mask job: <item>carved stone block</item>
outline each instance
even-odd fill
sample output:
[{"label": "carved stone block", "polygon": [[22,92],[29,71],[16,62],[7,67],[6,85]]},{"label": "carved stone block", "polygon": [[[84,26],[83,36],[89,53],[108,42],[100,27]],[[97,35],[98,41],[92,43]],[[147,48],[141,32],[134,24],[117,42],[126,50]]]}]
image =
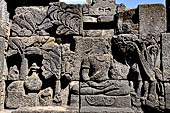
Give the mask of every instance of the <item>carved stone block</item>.
[{"label": "carved stone block", "polygon": [[[125,96],[130,94],[130,87],[127,85],[129,84],[127,80],[104,80],[102,81],[98,80],[94,80],[92,81],[80,82],[80,89],[76,88],[78,89],[74,89],[74,92],[76,92],[80,91],[80,95],[98,95],[102,94],[100,95],[111,96]],[[77,86],[75,84],[75,86],[73,88]]]},{"label": "carved stone block", "polygon": [[29,93],[28,95],[24,95],[22,98],[21,102],[20,103],[20,107],[34,107],[39,105],[38,99],[38,95],[35,93]]},{"label": "carved stone block", "polygon": [[9,28],[10,30],[9,25],[9,14],[7,10],[7,4],[5,0],[0,0],[0,5],[1,3],[0,8],[0,36],[5,37],[7,38],[9,35]]},{"label": "carved stone block", "polygon": [[[43,29],[47,29],[50,24],[45,25],[47,26],[42,26],[40,25],[43,21],[47,15],[46,13],[48,8],[49,7],[20,7],[15,10],[16,15],[12,18],[14,19],[12,26],[12,36],[28,36],[37,35],[35,34],[40,35],[45,35],[45,31],[43,31]],[[38,26],[39,25],[41,26]]]},{"label": "carved stone block", "polygon": [[[12,0],[0,0],[0,61],[0,110],[11,113],[136,113],[163,112],[170,110],[170,87],[169,83],[170,79],[170,54],[169,50],[170,46],[170,34],[166,32],[166,20],[166,11],[164,6],[160,4],[140,5],[134,9],[127,9],[124,4],[116,4],[116,0],[92,0],[91,5],[88,0],[88,4],[82,5],[74,4],[67,4],[58,0]],[[167,19],[169,19],[169,3],[167,3]],[[9,17],[11,25],[9,24]],[[10,17],[7,11],[9,11]]]},{"label": "carved stone block", "polygon": [[[19,75],[21,80],[25,80],[29,70],[28,67],[28,63],[33,59],[28,59],[24,56],[26,55],[31,56],[31,55],[35,55],[42,56],[43,58],[41,62],[42,62],[42,66],[41,69],[43,70],[42,74],[45,78],[46,79],[50,78],[52,76],[56,76],[57,79],[60,79],[61,59],[61,46],[60,46],[55,43],[55,39],[53,37],[45,36],[33,36],[29,38],[27,37],[11,37],[8,44],[9,45],[8,56],[11,57],[19,53],[19,56],[22,56],[20,65],[22,65],[19,71],[20,71],[20,75]],[[36,64],[37,63],[39,62],[35,60]],[[29,46],[33,44],[35,46]],[[23,49],[18,49],[18,48],[22,48]],[[16,65],[15,63],[14,65]]]},{"label": "carved stone block", "polygon": [[119,12],[121,13],[116,14],[117,28],[117,33],[120,34],[138,34],[139,30],[139,21],[138,17],[139,18],[138,16],[137,9],[131,9],[123,12]]},{"label": "carved stone block", "polygon": [[40,91],[38,95],[39,101],[39,105],[42,106],[48,106],[52,105],[53,95],[53,90],[51,88],[47,88],[45,89]]},{"label": "carved stone block", "polygon": [[160,4],[153,4],[149,5],[140,5],[138,6],[139,14],[139,32],[142,37],[140,38],[145,39],[149,39],[147,38],[151,39],[155,36],[157,41],[160,41],[160,33],[162,33],[166,31],[166,11],[164,5]]},{"label": "carved stone block", "polygon": [[1,37],[0,38],[0,74],[1,78],[0,76],[1,79],[4,71],[4,70],[5,66],[4,68],[5,58],[4,54],[5,52],[5,39]]},{"label": "carved stone block", "polygon": [[[79,53],[79,55],[86,54],[84,53],[91,54],[91,52],[94,52],[95,54],[95,50],[96,52],[98,48],[96,47],[101,46],[108,46],[109,50],[107,51],[111,52],[111,38],[107,37],[93,37],[89,36],[91,37],[79,38],[81,37],[75,37],[76,45],[75,49],[76,53]],[[87,33],[90,33],[94,31],[92,31],[87,31]],[[105,33],[100,33],[101,35]],[[97,32],[99,32],[98,30]]]},{"label": "carved stone block", "polygon": [[163,84],[165,85],[165,90],[166,88],[165,93],[165,101],[166,99],[165,103],[166,107],[165,105],[166,109],[170,109],[170,84],[168,83]]},{"label": "carved stone block", "polygon": [[162,58],[163,72],[163,80],[165,81],[169,81],[170,79],[170,70],[169,72],[170,66],[169,60],[170,54],[169,50],[170,44],[170,34],[168,33],[163,33],[162,36]]},{"label": "carved stone block", "polygon": [[86,14],[87,13],[87,15],[96,15],[100,16],[98,15],[107,16],[112,16],[116,13],[116,9],[117,7],[115,3],[115,0],[94,0],[93,3],[93,5],[92,6],[84,7],[89,9],[86,9],[89,11],[87,12],[84,12],[86,16]]},{"label": "carved stone block", "polygon": [[168,0],[166,0],[166,7],[167,19],[167,31],[170,32],[170,1]]},{"label": "carved stone block", "polygon": [[79,110],[74,108],[70,108],[58,106],[50,106],[46,107],[24,107],[11,112],[12,113],[26,113],[24,112],[31,113],[79,113]]},{"label": "carved stone block", "polygon": [[106,107],[115,108],[130,108],[131,106],[131,98],[128,94],[128,96],[112,96],[96,95],[82,95],[80,96],[81,98],[81,107],[94,106]]},{"label": "carved stone block", "polygon": [[8,93],[7,97],[8,95],[6,103],[6,107],[9,108],[15,109],[20,107],[20,102],[21,102],[24,95],[23,92],[18,92],[20,91],[16,92],[18,91],[12,91],[8,92]]},{"label": "carved stone block", "polygon": [[88,22],[97,23],[97,18],[96,17],[88,16],[83,16],[83,22]]},{"label": "carved stone block", "polygon": [[70,106],[75,107],[80,107],[79,104],[80,106],[80,101],[79,97],[81,96],[72,94],[71,97],[70,102]]},{"label": "carved stone block", "polygon": [[111,30],[84,30],[83,33],[83,37],[110,37],[114,36],[114,29],[109,29]]},{"label": "carved stone block", "polygon": [[6,96],[6,86],[5,81],[0,81],[0,110],[3,110],[4,108]]},{"label": "carved stone block", "polygon": [[136,113],[132,110],[134,109],[128,108],[110,108],[102,107],[98,108],[94,107],[85,107],[81,109],[80,112],[81,113]]},{"label": "carved stone block", "polygon": [[[79,5],[68,5],[64,3],[54,2],[56,3],[50,3],[49,7],[41,7],[43,6],[37,7],[25,7],[17,8],[16,11],[16,15],[12,18],[14,18],[14,21],[12,25],[12,36],[31,36],[35,35],[46,36],[50,34],[46,31],[49,29],[53,27],[53,26],[57,26],[56,32],[54,32],[58,35],[68,35],[72,34],[79,35],[82,33],[82,23],[81,6]],[[56,16],[59,15],[60,13],[60,16]]]},{"label": "carved stone block", "polygon": [[23,97],[25,94],[24,86],[23,83],[24,85],[23,81],[16,81],[12,82],[8,87],[7,90],[7,97],[6,104],[7,108],[19,108],[21,104],[20,104],[22,101]]}]

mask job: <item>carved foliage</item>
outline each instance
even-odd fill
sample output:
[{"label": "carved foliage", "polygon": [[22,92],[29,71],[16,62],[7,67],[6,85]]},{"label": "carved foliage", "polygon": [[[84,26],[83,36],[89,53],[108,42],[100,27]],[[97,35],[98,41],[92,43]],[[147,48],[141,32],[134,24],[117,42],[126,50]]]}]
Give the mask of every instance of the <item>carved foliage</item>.
[{"label": "carved foliage", "polygon": [[[47,30],[52,27],[54,27],[54,29],[56,29],[56,34],[60,35],[80,35],[82,31],[82,19],[81,21],[82,16],[81,13],[82,13],[80,5],[67,5],[64,3],[59,3],[55,2],[57,3],[50,3],[50,6],[46,7],[21,7],[16,9],[16,15],[12,18],[14,19],[12,27],[12,35],[15,36],[24,36],[41,35],[45,36],[50,34],[45,30]],[[55,33],[51,33],[54,34],[55,34]]]},{"label": "carved foliage", "polygon": [[51,3],[48,11],[48,15],[50,15],[51,22],[56,25],[58,26],[56,32],[56,34],[63,34],[67,35],[70,34],[74,34],[78,35],[81,34],[82,28],[82,22],[81,17],[82,19],[81,11],[82,13],[81,8],[81,6],[77,5],[67,5],[64,3]]},{"label": "carved foliage", "polygon": [[27,37],[19,38],[11,38],[9,41],[9,45],[8,56],[11,56],[18,53],[22,56],[25,57],[25,55],[30,55],[35,54],[44,56],[43,57],[42,65],[42,70],[43,70],[42,74],[46,79],[52,76],[52,75],[56,75],[56,76],[59,80],[60,72],[61,58],[61,47],[54,43],[55,39],[51,37],[38,37],[34,36],[36,37],[25,38]]},{"label": "carved foliage", "polygon": [[[28,36],[37,35],[35,34],[40,35],[44,34],[44,32],[40,30],[42,30],[42,29],[41,25],[43,21],[47,15],[46,16],[47,8],[49,7],[20,7],[15,10],[16,15],[14,15],[13,20],[12,29],[11,27],[12,31],[12,35],[15,36]],[[50,25],[46,26],[47,27]]]},{"label": "carved foliage", "polygon": [[43,72],[42,74],[46,79],[52,77],[50,76],[55,75],[57,79],[60,79],[60,75],[61,63],[61,47],[59,47],[55,45],[54,46],[50,51],[43,51],[43,59],[42,64],[43,64],[42,68]]}]

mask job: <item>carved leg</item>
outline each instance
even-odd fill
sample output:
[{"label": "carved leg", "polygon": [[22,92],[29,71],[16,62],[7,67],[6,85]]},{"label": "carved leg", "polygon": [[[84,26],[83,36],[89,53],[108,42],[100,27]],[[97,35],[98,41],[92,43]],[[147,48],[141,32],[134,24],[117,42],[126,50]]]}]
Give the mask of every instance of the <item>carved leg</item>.
[{"label": "carved leg", "polygon": [[126,85],[120,85],[117,87],[113,85],[108,87],[105,89],[106,94],[105,92],[105,95],[112,96],[128,95],[130,92],[130,87]]},{"label": "carved leg", "polygon": [[86,88],[81,88],[80,90],[80,94],[83,95],[93,95],[104,94],[104,90],[101,90],[89,87],[84,87]]}]

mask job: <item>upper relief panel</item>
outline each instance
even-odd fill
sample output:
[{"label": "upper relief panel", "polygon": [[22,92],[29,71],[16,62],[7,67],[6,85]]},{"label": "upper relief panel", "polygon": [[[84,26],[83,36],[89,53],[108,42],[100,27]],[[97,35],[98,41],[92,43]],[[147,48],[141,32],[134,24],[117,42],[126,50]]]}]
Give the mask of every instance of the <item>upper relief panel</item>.
[{"label": "upper relief panel", "polygon": [[[45,7],[40,6],[38,7],[20,7],[15,10],[16,15],[12,18],[14,19],[12,26],[12,36],[26,36],[39,35],[46,36],[51,34],[62,35],[80,35],[82,31],[82,26],[81,22],[82,15],[81,17],[82,12],[81,7],[80,5],[68,5],[64,3],[54,2],[56,3],[50,3],[49,6]],[[53,29],[53,31],[50,30]]]}]

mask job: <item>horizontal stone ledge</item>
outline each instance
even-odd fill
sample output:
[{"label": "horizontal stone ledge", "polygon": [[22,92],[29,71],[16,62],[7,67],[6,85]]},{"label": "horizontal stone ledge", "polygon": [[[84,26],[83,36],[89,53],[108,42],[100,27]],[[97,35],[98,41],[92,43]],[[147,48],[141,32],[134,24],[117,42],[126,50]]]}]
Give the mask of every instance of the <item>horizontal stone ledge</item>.
[{"label": "horizontal stone ledge", "polygon": [[26,107],[20,108],[14,111],[8,113],[79,113],[79,108],[65,107],[57,106],[53,107],[55,106],[47,106],[49,107],[44,106],[42,107]]},{"label": "horizontal stone ledge", "polygon": [[83,107],[82,109],[81,107],[80,113],[136,113],[130,108],[114,108],[100,107]]}]

